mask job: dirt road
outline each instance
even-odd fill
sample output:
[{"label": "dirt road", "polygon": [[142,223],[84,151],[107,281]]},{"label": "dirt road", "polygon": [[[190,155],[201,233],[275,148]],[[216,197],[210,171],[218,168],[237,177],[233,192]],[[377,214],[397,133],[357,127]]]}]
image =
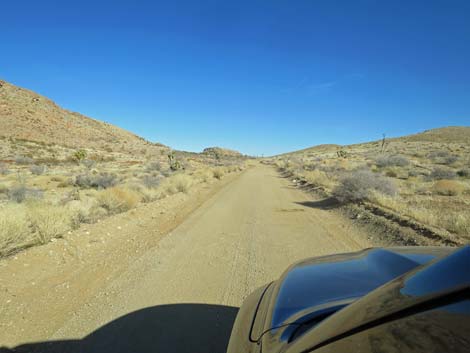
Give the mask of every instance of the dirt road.
[{"label": "dirt road", "polygon": [[[350,251],[371,246],[366,236],[359,233],[348,219],[311,201],[311,197],[293,186],[290,180],[280,177],[272,167],[260,165],[248,170],[206,201],[182,223],[136,260],[95,297],[72,314],[51,337],[44,337],[44,341],[73,340],[68,342],[57,342],[51,345],[36,344],[28,348],[37,351],[142,352],[215,352],[223,350],[235,315],[244,298],[257,287],[278,277],[292,262],[311,256]],[[48,320],[46,307],[44,321]]]}]

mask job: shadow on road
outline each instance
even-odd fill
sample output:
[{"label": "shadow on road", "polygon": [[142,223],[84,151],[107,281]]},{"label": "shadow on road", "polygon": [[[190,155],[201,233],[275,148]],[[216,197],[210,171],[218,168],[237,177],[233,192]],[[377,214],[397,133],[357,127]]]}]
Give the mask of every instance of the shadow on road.
[{"label": "shadow on road", "polygon": [[339,207],[342,205],[336,199],[332,197],[329,197],[324,199],[316,201],[294,202],[297,204],[302,205],[308,207],[326,210],[334,209]]},{"label": "shadow on road", "polygon": [[172,353],[225,352],[227,347],[233,323],[239,308],[217,305],[195,304],[173,304],[152,307],[136,311],[121,317],[103,326],[81,340],[75,340],[40,342],[24,344],[13,348],[0,347],[0,353],[26,352],[31,353],[123,353],[154,353],[159,352]]}]

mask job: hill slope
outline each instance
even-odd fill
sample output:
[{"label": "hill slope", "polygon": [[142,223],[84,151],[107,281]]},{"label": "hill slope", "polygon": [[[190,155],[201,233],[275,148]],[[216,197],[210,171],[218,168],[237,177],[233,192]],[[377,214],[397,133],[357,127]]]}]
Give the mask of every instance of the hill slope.
[{"label": "hill slope", "polygon": [[423,132],[417,134],[401,137],[406,141],[414,142],[425,141],[432,142],[449,143],[453,143],[470,144],[470,127],[460,126],[449,126],[451,127],[446,127],[427,130]]},{"label": "hill slope", "polygon": [[76,148],[90,148],[114,150],[124,150],[130,152],[154,145],[153,144],[134,134],[125,130],[107,123],[92,119],[78,113],[69,111],[60,107],[49,99],[34,92],[21,88],[0,80],[0,121],[1,125],[0,136],[10,138],[21,139]]}]

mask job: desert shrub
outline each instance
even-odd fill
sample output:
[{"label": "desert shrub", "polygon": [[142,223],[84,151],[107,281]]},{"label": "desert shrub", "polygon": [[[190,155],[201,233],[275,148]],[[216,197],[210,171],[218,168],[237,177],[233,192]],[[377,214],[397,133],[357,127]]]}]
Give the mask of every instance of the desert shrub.
[{"label": "desert shrub", "polygon": [[21,203],[27,200],[28,199],[41,199],[43,196],[43,191],[42,191],[38,189],[27,188],[25,185],[21,184],[13,187],[9,190],[8,195],[10,200],[17,203]]},{"label": "desert shrub", "polygon": [[455,163],[459,158],[459,157],[455,155],[451,155],[443,159],[442,164],[450,165]]},{"label": "desert shrub", "polygon": [[61,206],[50,205],[42,203],[38,204],[35,203],[31,205],[28,205],[28,218],[30,222],[30,226],[34,237],[39,244],[44,244],[50,241],[51,239],[63,236],[67,231],[71,229],[71,219],[69,211],[65,208]]},{"label": "desert shrub", "polygon": [[24,207],[19,205],[8,205],[0,208],[0,257],[4,257],[10,255],[23,248],[32,245],[32,241],[31,232]]},{"label": "desert shrub", "polygon": [[428,154],[428,158],[434,162],[435,163],[439,164],[450,165],[456,162],[459,158],[457,155],[451,155],[449,151],[443,150],[439,150],[441,151],[434,151]]},{"label": "desert shrub", "polygon": [[82,163],[86,168],[90,169],[94,167],[96,163],[94,160],[90,159],[86,159],[82,161]]},{"label": "desert shrub", "polygon": [[35,175],[42,175],[45,171],[46,169],[44,165],[32,165],[30,168],[30,172]]},{"label": "desert shrub", "polygon": [[216,167],[218,168],[214,168],[212,172],[213,172],[214,179],[215,178],[219,180],[222,179],[225,173],[224,169],[220,167]]},{"label": "desert shrub", "polygon": [[411,177],[417,177],[419,175],[418,171],[417,171],[413,169],[412,169],[408,171],[408,176]]},{"label": "desert shrub", "polygon": [[15,163],[21,165],[28,165],[33,163],[33,159],[29,157],[23,156],[17,156],[15,159]]},{"label": "desert shrub", "polygon": [[117,176],[113,174],[107,173],[101,173],[97,175],[85,174],[76,175],[74,185],[83,188],[105,189],[117,185]]},{"label": "desert shrub", "polygon": [[387,170],[385,173],[385,174],[387,177],[396,178],[397,176],[397,172],[393,170]]},{"label": "desert shrub", "polygon": [[144,175],[141,180],[142,180],[142,184],[147,188],[151,189],[156,188],[160,185],[161,179],[161,177],[150,175]]},{"label": "desert shrub", "polygon": [[468,178],[470,177],[470,168],[464,168],[466,169],[462,169],[458,171],[457,170],[457,174],[459,177]]},{"label": "desert shrub", "polygon": [[439,180],[434,183],[434,184],[432,188],[432,191],[437,194],[441,195],[450,196],[454,196],[458,195],[465,190],[462,184],[457,181],[453,180]]},{"label": "desert shrub", "polygon": [[382,156],[376,159],[376,165],[379,167],[404,166],[405,166],[409,164],[409,160],[405,157],[400,155],[389,155],[387,156]]},{"label": "desert shrub", "polygon": [[140,200],[140,196],[137,192],[127,188],[113,187],[102,191],[97,195],[98,206],[103,208],[110,214],[114,214],[124,212],[133,208],[138,204]]},{"label": "desert shrub", "polygon": [[80,149],[76,151],[72,154],[72,159],[79,163],[86,159],[87,155],[87,153],[84,149]]},{"label": "desert shrub", "polygon": [[6,164],[4,163],[0,163],[0,175],[5,175],[9,174],[9,170]]},{"label": "desert shrub", "polygon": [[161,171],[162,170],[162,166],[160,162],[151,162],[146,166],[146,170],[149,172],[157,171]]},{"label": "desert shrub", "polygon": [[437,167],[433,169],[429,176],[431,179],[436,180],[449,179],[453,179],[456,177],[456,173],[453,171],[452,170],[439,167]]},{"label": "desert shrub", "polygon": [[335,198],[342,202],[350,202],[363,201],[371,198],[373,193],[378,193],[392,196],[397,193],[396,187],[391,180],[385,178],[373,173],[368,170],[357,170],[340,179],[339,185],[332,191]]}]

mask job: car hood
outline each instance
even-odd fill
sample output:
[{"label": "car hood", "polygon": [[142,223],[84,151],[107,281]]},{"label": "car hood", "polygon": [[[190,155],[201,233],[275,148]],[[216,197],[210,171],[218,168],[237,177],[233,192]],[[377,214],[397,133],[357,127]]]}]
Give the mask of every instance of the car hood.
[{"label": "car hood", "polygon": [[362,297],[375,289],[409,271],[434,259],[446,256],[453,249],[447,248],[408,248],[368,249],[359,252],[315,258],[300,262],[289,268],[274,285],[269,313],[267,313],[264,328],[271,330],[293,324],[325,317]]}]

